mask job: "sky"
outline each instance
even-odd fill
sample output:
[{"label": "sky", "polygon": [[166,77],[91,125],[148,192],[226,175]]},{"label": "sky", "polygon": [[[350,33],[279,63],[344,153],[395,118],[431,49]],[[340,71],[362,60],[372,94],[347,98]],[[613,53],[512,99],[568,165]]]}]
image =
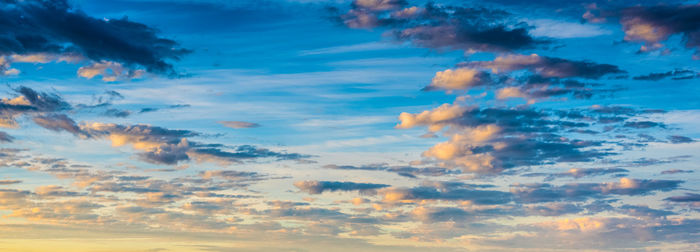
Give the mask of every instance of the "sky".
[{"label": "sky", "polygon": [[602,1],[310,0],[171,1],[153,0],[0,0],[0,153],[0,251],[700,251],[700,244],[700,33],[700,4],[696,1]]}]

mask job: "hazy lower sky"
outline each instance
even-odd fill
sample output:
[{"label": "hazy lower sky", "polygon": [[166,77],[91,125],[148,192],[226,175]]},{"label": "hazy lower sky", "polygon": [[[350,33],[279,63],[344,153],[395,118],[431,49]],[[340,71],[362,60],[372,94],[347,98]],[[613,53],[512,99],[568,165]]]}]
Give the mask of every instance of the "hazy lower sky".
[{"label": "hazy lower sky", "polygon": [[695,1],[420,1],[398,0],[310,1],[294,0],[186,1],[2,0],[0,9],[0,175],[0,251],[607,251],[700,251],[700,35],[700,5]]}]

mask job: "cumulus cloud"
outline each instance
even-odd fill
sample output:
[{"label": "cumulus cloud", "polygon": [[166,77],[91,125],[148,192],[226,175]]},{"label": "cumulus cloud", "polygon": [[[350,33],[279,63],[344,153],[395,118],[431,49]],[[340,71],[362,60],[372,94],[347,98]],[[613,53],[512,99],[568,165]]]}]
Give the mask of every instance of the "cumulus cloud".
[{"label": "cumulus cloud", "polygon": [[17,75],[20,73],[18,69],[14,68],[12,68],[9,61],[4,57],[0,57],[0,76],[6,76]]},{"label": "cumulus cloud", "polygon": [[112,82],[120,80],[129,80],[142,77],[146,72],[143,70],[135,70],[127,68],[123,66],[119,63],[107,61],[101,62],[95,62],[90,65],[81,67],[78,70],[78,76],[90,79],[94,78],[96,76],[102,76],[102,80],[106,82]]},{"label": "cumulus cloud", "polygon": [[52,93],[39,92],[27,87],[22,86],[14,90],[18,95],[13,99],[3,98],[0,102],[0,127],[11,128],[15,128],[19,127],[16,121],[16,117],[26,114],[37,114],[55,112],[68,110],[72,108],[71,105],[64,101],[59,95]]},{"label": "cumulus cloud", "polygon": [[[105,64],[102,62],[112,62],[132,69],[141,68],[152,73],[170,75],[177,74],[168,60],[176,60],[190,51],[178,47],[177,42],[158,36],[156,29],[140,23],[131,21],[125,18],[117,19],[95,18],[88,16],[83,12],[72,7],[65,0],[51,1],[29,0],[31,1],[9,1],[0,12],[0,28],[2,28],[2,39],[0,43],[0,52],[5,55],[15,55],[16,60],[20,62],[44,62],[55,59],[68,61],[68,57],[83,57],[95,62],[90,68],[95,68],[97,64]],[[95,76],[94,71],[89,74],[84,69],[83,74]],[[112,80],[112,77],[106,76],[102,73],[107,80]]]},{"label": "cumulus cloud", "polygon": [[[65,114],[57,113],[63,111],[69,111],[74,108],[58,95],[52,93],[38,92],[26,87],[16,88],[17,97],[11,99],[5,98],[0,101],[0,125],[13,128],[17,127],[16,117],[26,114],[33,115],[33,122],[44,128],[54,131],[66,131],[82,138],[109,139],[115,147],[130,145],[141,153],[136,154],[143,160],[152,163],[173,165],[183,161],[195,160],[202,162],[215,162],[223,164],[238,163],[242,161],[263,158],[270,158],[280,160],[291,160],[305,158],[309,155],[273,151],[248,145],[243,145],[231,147],[218,144],[206,144],[189,140],[188,138],[200,136],[200,133],[187,130],[172,130],[160,127],[140,124],[134,125],[125,125],[109,123],[83,123],[79,125],[72,119]],[[84,109],[109,106],[114,99],[123,99],[122,95],[114,91],[107,91],[104,96],[97,97],[95,105],[80,105],[76,107]],[[103,115],[118,117],[127,117],[131,112],[114,109],[107,109]],[[11,137],[7,134],[3,140],[12,141]],[[174,105],[173,107],[182,107],[182,105]]]},{"label": "cumulus cloud", "polygon": [[388,27],[396,40],[409,41],[418,46],[441,49],[455,49],[469,51],[508,51],[534,47],[548,42],[533,38],[529,33],[529,27],[511,17],[509,13],[501,10],[443,5],[429,3],[424,7],[412,6],[408,7],[406,1],[362,1],[358,0],[353,2],[352,7],[347,13],[339,15],[344,24],[352,28]]},{"label": "cumulus cloud", "polygon": [[[465,172],[488,173],[498,173],[510,168],[566,162],[591,162],[617,154],[609,145],[618,145],[627,148],[646,146],[645,137],[636,131],[655,127],[663,129],[668,127],[661,122],[636,120],[646,115],[664,113],[662,110],[639,109],[619,106],[594,106],[582,108],[558,110],[552,109],[540,109],[524,106],[512,108],[483,108],[454,104],[444,104],[437,108],[414,114],[402,113],[396,128],[426,127],[429,133],[441,132],[449,141],[436,144],[422,154],[428,162],[434,162],[443,167],[461,168]],[[602,128],[606,132],[618,132],[616,139],[604,138],[595,129]],[[588,135],[585,139],[574,138],[573,132]],[[631,143],[626,139],[636,139],[637,143]]]},{"label": "cumulus cloud", "polygon": [[424,90],[472,90],[478,88],[482,88],[486,90],[495,90],[495,95],[497,99],[524,98],[531,104],[538,100],[558,96],[569,96],[579,99],[587,99],[596,94],[602,94],[614,91],[614,89],[599,88],[600,84],[583,82],[578,79],[599,79],[604,76],[622,74],[626,72],[613,65],[597,63],[583,60],[579,61],[552,57],[540,56],[536,54],[527,55],[513,54],[503,54],[490,61],[471,61],[458,64],[456,68],[443,71],[436,73],[431,82]]},{"label": "cumulus cloud", "polygon": [[588,119],[581,118],[577,121],[556,120],[555,118],[565,119],[565,116],[547,111],[542,111],[529,108],[516,108],[512,109],[498,108],[479,108],[445,104],[431,111],[425,111],[418,114],[402,113],[399,117],[400,122],[396,128],[409,128],[419,126],[427,126],[429,131],[435,132],[447,127],[445,131],[445,136],[449,137],[449,141],[436,144],[428,150],[423,153],[424,157],[445,161],[454,166],[460,167],[466,172],[491,173],[514,167],[545,164],[552,162],[584,162],[610,155],[607,151],[595,149],[602,144],[602,140],[580,140],[563,137],[557,134],[572,129],[589,127]]},{"label": "cumulus cloud", "polygon": [[438,131],[442,129],[443,123],[446,123],[461,116],[467,109],[458,105],[444,104],[432,110],[426,110],[417,114],[413,114],[404,112],[399,115],[400,123],[395,128],[405,129],[420,126],[430,126],[429,131]]},{"label": "cumulus cloud", "polygon": [[189,137],[199,136],[199,133],[187,130],[173,130],[155,126],[145,125],[125,125],[105,123],[88,123],[80,125],[81,130],[94,138],[102,138],[109,139],[115,147],[130,145],[135,149],[141,151],[138,155],[145,161],[158,164],[175,164],[193,159],[199,161],[208,161],[222,163],[236,163],[246,160],[261,158],[274,158],[280,160],[288,160],[304,158],[308,156],[294,153],[277,152],[248,145],[232,147],[230,151],[224,150],[225,146],[218,144],[204,144],[189,140]]},{"label": "cumulus cloud", "polygon": [[526,55],[509,54],[511,55],[499,56],[491,61],[475,61],[463,64],[466,66],[482,68],[491,70],[494,73],[505,73],[520,70],[526,70],[544,77],[568,78],[573,77],[592,79],[596,79],[609,74],[619,74],[625,72],[615,65],[594,63],[589,61],[582,61],[570,60],[553,57],[540,56],[536,54]]},{"label": "cumulus cloud", "polygon": [[622,26],[625,41],[643,43],[639,50],[640,53],[662,50],[664,54],[669,51],[663,43],[669,40],[672,35],[680,35],[682,39],[683,45],[686,48],[695,50],[693,58],[699,59],[698,49],[700,42],[698,35],[700,31],[700,26],[697,18],[700,11],[700,6],[692,4],[684,4],[675,3],[663,4],[653,3],[634,6],[612,6],[600,7],[593,5],[583,17],[585,19],[592,22],[601,22],[618,21]]},{"label": "cumulus cloud", "polygon": [[625,34],[625,40],[646,43],[639,51],[648,51],[658,49],[664,46],[660,43],[667,40],[671,35],[680,34],[683,36],[686,48],[696,49],[696,53],[695,57],[698,57],[697,48],[700,44],[697,34],[700,32],[700,25],[698,25],[698,14],[700,14],[700,7],[696,5],[661,5],[657,6],[642,6],[626,8],[621,11],[620,21],[623,26]]},{"label": "cumulus cloud", "polygon": [[456,89],[469,89],[469,88],[487,85],[491,82],[489,74],[485,72],[473,69],[465,68],[458,68],[453,70],[449,69],[436,73],[426,90],[435,89],[458,90]]}]

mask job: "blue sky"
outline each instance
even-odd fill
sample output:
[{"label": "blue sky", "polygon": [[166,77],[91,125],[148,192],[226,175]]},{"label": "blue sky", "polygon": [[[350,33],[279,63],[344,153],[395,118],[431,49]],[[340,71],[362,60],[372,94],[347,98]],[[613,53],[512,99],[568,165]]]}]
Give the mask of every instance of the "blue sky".
[{"label": "blue sky", "polygon": [[3,251],[101,251],[314,251],[331,249],[335,251],[511,251],[626,250],[698,251],[700,184],[697,168],[700,132],[699,90],[700,6],[697,2],[576,1],[572,2],[355,0],[351,1],[149,1],[29,0],[0,3],[0,77],[4,82],[0,111],[0,204]]}]

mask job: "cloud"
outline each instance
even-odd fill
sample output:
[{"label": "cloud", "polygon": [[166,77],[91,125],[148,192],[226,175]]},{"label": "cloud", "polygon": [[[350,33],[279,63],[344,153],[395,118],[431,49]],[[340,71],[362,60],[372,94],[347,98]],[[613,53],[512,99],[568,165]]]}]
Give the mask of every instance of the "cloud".
[{"label": "cloud", "polygon": [[536,54],[524,55],[510,54],[512,55],[499,56],[491,61],[475,61],[463,64],[469,67],[476,67],[490,70],[494,73],[506,73],[519,70],[526,70],[544,77],[568,78],[575,77],[589,79],[599,79],[604,75],[626,73],[617,66],[608,64],[601,64],[588,61],[581,61],[571,60],[553,57],[540,56]]},{"label": "cloud", "polygon": [[[216,162],[222,164],[238,163],[247,160],[262,158],[273,158],[279,160],[292,160],[306,158],[310,156],[295,153],[277,152],[248,145],[229,147],[219,144],[205,144],[189,140],[187,138],[200,136],[200,133],[187,130],[171,130],[160,127],[140,124],[134,125],[125,125],[109,123],[83,123],[79,125],[67,115],[55,113],[59,111],[71,111],[73,107],[56,94],[38,92],[26,87],[16,89],[18,96],[12,99],[0,99],[0,114],[4,127],[18,127],[15,118],[23,114],[29,113],[34,114],[33,121],[38,125],[44,128],[55,131],[66,131],[82,138],[109,139],[115,147],[130,145],[141,153],[136,154],[144,161],[159,164],[173,165],[183,161],[195,160],[202,162]],[[78,108],[92,108],[108,106],[112,100],[124,98],[118,92],[108,91],[105,97],[98,97],[96,105],[82,105]],[[110,116],[123,117],[128,116],[131,112],[114,109],[107,109],[104,114]],[[182,105],[175,105],[170,107],[182,107]]]},{"label": "cloud", "polygon": [[17,94],[16,98],[9,99],[4,97],[0,102],[0,127],[11,128],[15,128],[19,127],[16,121],[16,117],[26,114],[36,114],[63,111],[72,109],[71,105],[64,101],[61,97],[56,94],[52,93],[39,92],[27,87],[21,86],[14,90]]},{"label": "cloud", "polygon": [[167,109],[186,108],[191,106],[188,104],[177,104],[175,105],[171,105],[164,108],[143,108],[137,113],[143,113],[154,112],[163,109]]},{"label": "cloud", "polygon": [[639,129],[643,129],[655,127],[666,128],[665,124],[659,122],[647,121],[637,121],[635,122],[628,122],[624,124],[624,127]]},{"label": "cloud", "polygon": [[293,153],[277,152],[248,145],[244,145],[228,148],[232,150],[224,150],[225,146],[218,144],[205,144],[188,140],[189,137],[199,136],[200,133],[187,130],[173,130],[160,127],[140,124],[134,125],[124,125],[108,123],[88,123],[80,125],[81,130],[94,138],[102,138],[109,139],[115,147],[130,145],[135,149],[141,151],[138,155],[143,160],[151,163],[172,165],[193,159],[202,162],[216,162],[224,164],[238,163],[244,160],[263,158],[274,158],[278,160],[290,160],[306,158],[307,155]]},{"label": "cloud", "polygon": [[417,207],[410,213],[413,217],[425,223],[450,222],[470,222],[475,220],[478,216],[478,214],[471,211],[467,211],[463,209],[454,207],[435,207],[431,208],[421,207]]},{"label": "cloud", "polygon": [[241,121],[221,121],[217,122],[225,126],[226,127],[237,129],[248,128],[255,128],[260,127],[260,125],[256,123],[253,123]]},{"label": "cloud", "polygon": [[440,167],[422,167],[400,166],[390,166],[386,164],[377,164],[373,165],[356,166],[346,165],[326,165],[322,167],[329,169],[346,170],[356,170],[375,171],[379,171],[392,172],[398,175],[411,178],[417,178],[418,175],[427,176],[439,176],[451,174],[457,174],[460,172],[453,170],[449,169]]},{"label": "cloud", "polygon": [[0,76],[6,76],[17,75],[21,72],[17,69],[13,68],[11,68],[10,62],[4,57],[0,57]]},{"label": "cloud", "polygon": [[599,26],[591,24],[584,24],[577,22],[569,22],[561,20],[551,19],[537,19],[535,20],[527,21],[536,27],[529,33],[534,36],[542,36],[554,38],[564,39],[579,38],[594,37],[611,33],[611,31],[606,30]]},{"label": "cloud", "polygon": [[126,110],[112,109],[107,109],[103,114],[103,115],[113,117],[124,118],[129,116],[130,114],[131,116],[131,111]]},{"label": "cloud", "polygon": [[2,131],[0,131],[0,142],[13,142],[14,138],[7,133]]},{"label": "cloud", "polygon": [[130,80],[135,78],[139,78],[143,76],[145,72],[144,70],[137,70],[129,69],[116,62],[102,61],[104,62],[95,62],[90,65],[81,67],[78,70],[78,76],[86,78],[91,79],[98,75],[102,76],[102,80],[106,82],[113,82],[121,80]]},{"label": "cloud", "polygon": [[661,172],[661,174],[669,174],[686,173],[692,173],[695,171],[691,170],[684,170],[676,169],[672,169],[670,170],[666,170]]},{"label": "cloud", "polygon": [[[459,167],[466,172],[489,173],[497,173],[510,168],[522,166],[538,165],[556,162],[587,162],[613,154],[601,149],[595,149],[604,143],[600,140],[579,140],[562,137],[557,133],[575,129],[589,128],[588,119],[583,117],[578,121],[567,121],[555,112],[525,108],[479,108],[445,104],[431,111],[425,111],[418,114],[402,113],[399,117],[400,122],[396,128],[409,128],[419,126],[427,126],[430,132],[436,132],[445,128],[444,133],[450,139],[446,142],[438,143],[423,153],[424,157],[444,161],[448,161],[447,165]],[[552,119],[560,116],[560,120]]]},{"label": "cloud", "polygon": [[625,173],[629,172],[629,170],[620,168],[572,168],[565,172],[548,174],[542,173],[538,173],[524,174],[524,176],[538,176],[542,175],[547,177],[546,180],[550,180],[556,178],[570,177],[578,179],[580,178],[592,176],[598,176],[610,174]]},{"label": "cloud", "polygon": [[124,96],[118,92],[113,90],[107,90],[101,94],[92,96],[92,101],[90,105],[86,104],[77,104],[75,107],[79,109],[90,109],[106,107],[111,106],[114,101],[124,99]]},{"label": "cloud", "polygon": [[254,180],[258,180],[265,176],[256,172],[246,172],[227,170],[209,170],[207,171],[200,172],[200,175],[202,178],[209,179],[217,177],[231,181]]},{"label": "cloud", "polygon": [[33,120],[36,124],[44,128],[54,131],[66,131],[73,134],[77,136],[86,137],[90,136],[85,132],[70,118],[64,114],[51,114],[47,115],[34,116]]},{"label": "cloud", "polygon": [[[0,43],[1,52],[6,55],[11,54],[20,56],[15,57],[19,61],[45,62],[47,58],[29,58],[38,54],[49,55],[62,55],[53,57],[64,57],[64,55],[78,55],[94,62],[89,68],[94,68],[105,62],[109,62],[130,68],[142,68],[148,72],[172,76],[177,74],[168,60],[177,60],[190,51],[178,47],[177,42],[158,36],[156,29],[140,23],[131,21],[125,18],[117,19],[95,18],[88,16],[82,11],[72,8],[66,0],[48,1],[28,0],[30,1],[13,1],[5,4],[4,8],[0,11],[0,27],[2,31]],[[82,75],[95,75],[94,72],[88,74],[89,70],[85,68]],[[102,73],[107,80],[112,80],[112,77],[106,76]]]},{"label": "cloud", "polygon": [[22,181],[20,180],[0,180],[0,185],[8,185],[22,183]]},{"label": "cloud", "polygon": [[464,201],[468,201],[475,204],[486,205],[498,205],[508,203],[512,201],[511,193],[493,190],[479,190],[470,185],[450,186],[442,188],[437,188],[430,185],[410,188],[388,188],[377,191],[385,203],[409,203],[424,200]]},{"label": "cloud", "polygon": [[423,7],[412,6],[407,8],[405,1],[362,1],[354,1],[351,10],[339,16],[340,20],[347,26],[351,28],[361,28],[388,27],[396,40],[409,41],[418,46],[440,49],[453,49],[469,51],[508,51],[529,48],[548,43],[546,41],[533,38],[528,32],[529,27],[521,22],[511,18],[510,14],[501,10],[482,8],[460,7],[428,3]]},{"label": "cloud", "polygon": [[550,204],[536,205],[528,205],[523,207],[527,215],[544,216],[559,216],[567,214],[575,214],[580,212],[584,210],[584,208],[574,204],[568,203],[548,203]]},{"label": "cloud", "polygon": [[464,112],[468,109],[457,105],[444,104],[432,110],[426,110],[418,114],[413,114],[404,112],[399,115],[400,123],[395,128],[405,129],[418,126],[429,125],[430,127],[430,131],[438,131],[443,127],[442,122],[448,122],[451,120],[455,119],[464,114]]},{"label": "cloud", "polygon": [[582,201],[591,198],[599,198],[608,195],[644,195],[656,191],[669,191],[677,188],[683,181],[672,180],[634,179],[628,178],[622,178],[617,182],[565,184],[567,185],[555,186],[548,184],[516,184],[511,186],[511,191],[515,196],[518,201],[529,203],[547,202],[567,200],[568,201]]},{"label": "cloud", "polygon": [[477,87],[487,85],[491,83],[490,77],[488,73],[482,71],[466,68],[458,68],[453,70],[449,69],[436,73],[430,84],[425,90],[438,89],[454,90],[461,89],[469,89],[473,87]]},{"label": "cloud", "polygon": [[655,6],[636,6],[623,9],[620,13],[620,23],[622,24],[626,41],[641,42],[646,44],[639,50],[643,52],[660,49],[664,46],[660,42],[666,41],[671,35],[678,34],[682,34],[685,48],[696,49],[695,58],[700,57],[697,50],[700,45],[700,39],[697,35],[700,31],[700,25],[698,25],[700,13],[700,6],[694,5],[659,5]]},{"label": "cloud", "polygon": [[700,12],[700,6],[691,4],[685,5],[677,3],[660,4],[656,2],[651,2],[633,6],[623,6],[619,5],[605,6],[589,5],[588,11],[583,16],[584,19],[594,23],[617,21],[622,25],[622,29],[625,35],[624,41],[644,43],[639,50],[640,53],[663,50],[662,53],[668,53],[669,51],[663,43],[669,40],[672,35],[680,35],[684,47],[695,50],[693,58],[700,59],[698,52],[700,45],[700,39],[697,34],[700,32],[700,25],[698,25],[698,15]]},{"label": "cloud", "polygon": [[361,183],[350,182],[328,181],[298,181],[293,184],[302,191],[306,192],[310,194],[320,194],[326,191],[354,191],[358,190],[362,192],[368,192],[373,191],[380,188],[389,187],[389,185],[383,184]]},{"label": "cloud", "polygon": [[697,78],[699,74],[697,72],[690,70],[677,69],[675,70],[666,72],[656,73],[651,73],[646,75],[642,75],[633,77],[634,80],[638,80],[657,81],[665,79],[670,77],[672,81],[673,80],[683,80]]},{"label": "cloud", "polygon": [[693,138],[682,136],[677,135],[673,135],[668,137],[671,143],[675,144],[690,143],[694,142],[695,140],[691,139]]},{"label": "cloud", "polygon": [[700,202],[700,194],[692,193],[686,193],[685,195],[681,196],[674,196],[666,198],[665,200],[675,202]]},{"label": "cloud", "polygon": [[628,205],[624,205],[619,208],[619,212],[620,211],[627,215],[632,216],[642,217],[649,218],[659,218],[664,217],[675,214],[675,212],[656,209],[649,208],[648,206]]},{"label": "cloud", "polygon": [[496,90],[496,98],[500,99],[517,98],[525,98],[530,105],[537,100],[552,97],[569,95],[574,98],[581,99],[591,98],[595,94],[612,92],[616,90],[599,88],[600,84],[582,82],[577,79],[599,79],[604,76],[622,74],[626,72],[613,65],[596,63],[584,60],[578,61],[552,57],[540,56],[536,54],[527,55],[513,54],[503,54],[490,61],[474,61],[459,63],[456,68],[437,72],[428,86],[422,90],[428,91],[437,89],[446,90],[472,90],[478,88],[489,90]]},{"label": "cloud", "polygon": [[356,0],[352,2],[353,8],[361,9],[365,9],[373,11],[392,10],[400,8],[408,3],[404,0]]}]

